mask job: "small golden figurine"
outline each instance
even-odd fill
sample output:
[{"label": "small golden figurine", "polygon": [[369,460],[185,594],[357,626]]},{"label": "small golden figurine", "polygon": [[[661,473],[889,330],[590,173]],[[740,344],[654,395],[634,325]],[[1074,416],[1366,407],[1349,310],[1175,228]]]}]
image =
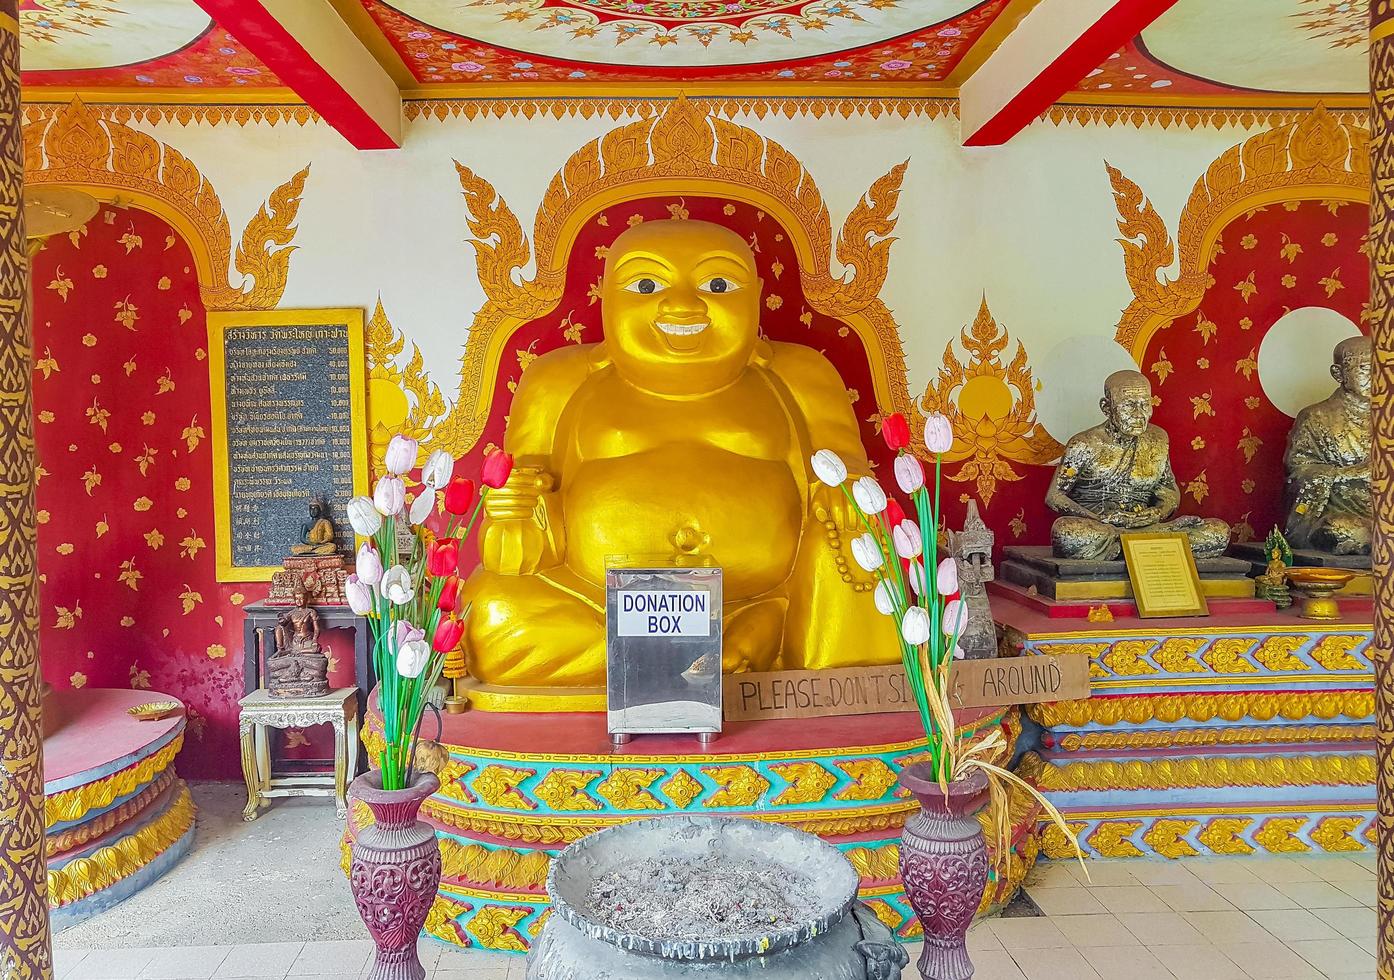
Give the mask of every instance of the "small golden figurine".
[{"label": "small golden figurine", "polygon": [[1191,515],[1172,519],[1181,501],[1180,491],[1170,463],[1168,434],[1150,422],[1153,410],[1151,386],[1144,374],[1125,369],[1107,377],[1100,405],[1106,421],[1070,438],[1046,496],[1047,505],[1061,516],[1052,525],[1052,550],[1055,557],[1099,561],[1117,560],[1122,553],[1120,534],[1127,532],[1177,532],[1187,534],[1196,558],[1213,558],[1222,555],[1229,544],[1230,526],[1222,520]]},{"label": "small golden figurine", "polygon": [[1291,591],[1288,584],[1287,573],[1293,559],[1291,548],[1278,528],[1274,527],[1265,542],[1265,554],[1268,560],[1264,573],[1256,577],[1256,596],[1274,602],[1277,608],[1282,609],[1292,605]]},{"label": "small golden figurine", "polygon": [[1369,555],[1373,529],[1370,455],[1372,438],[1370,408],[1372,360],[1371,341],[1363,336],[1344,340],[1334,350],[1331,374],[1339,386],[1331,396],[1300,411],[1290,432],[1284,459],[1287,470],[1287,537],[1293,548],[1318,550],[1336,555]]},{"label": "small golden figurine", "polygon": [[334,524],[328,516],[328,506],[324,498],[316,496],[309,501],[309,518],[302,526],[302,543],[291,546],[291,554],[295,556],[315,555],[316,556],[337,554],[338,550],[337,543],[337,532]]},{"label": "small golden figurine", "polygon": [[298,698],[321,697],[328,693],[328,657],[319,645],[320,621],[318,613],[309,605],[306,591],[302,587],[295,590],[294,599],[295,605],[278,616],[275,631],[275,652],[267,659],[268,693],[275,698]]}]

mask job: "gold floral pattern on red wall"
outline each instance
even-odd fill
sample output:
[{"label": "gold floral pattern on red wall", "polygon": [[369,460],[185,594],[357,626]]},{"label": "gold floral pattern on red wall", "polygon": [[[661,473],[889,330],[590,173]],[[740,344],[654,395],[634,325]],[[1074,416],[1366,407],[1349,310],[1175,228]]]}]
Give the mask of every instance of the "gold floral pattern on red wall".
[{"label": "gold floral pattern on red wall", "polygon": [[134,208],[103,207],[87,228],[49,240],[33,262],[35,387],[43,667],[45,678],[58,687],[131,687],[168,692],[188,703],[191,736],[181,758],[181,770],[196,776],[234,776],[238,770],[235,744],[237,701],[243,691],[240,664],[241,622],[235,610],[247,597],[215,581],[206,328],[195,263],[187,245],[160,218]]}]

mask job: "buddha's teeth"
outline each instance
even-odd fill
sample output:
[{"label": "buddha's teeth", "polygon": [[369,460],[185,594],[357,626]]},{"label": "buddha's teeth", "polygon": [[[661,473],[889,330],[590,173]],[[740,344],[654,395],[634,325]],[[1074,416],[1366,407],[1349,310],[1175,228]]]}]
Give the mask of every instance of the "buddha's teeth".
[{"label": "buddha's teeth", "polygon": [[667,334],[683,336],[697,334],[705,330],[710,325],[706,322],[694,323],[680,323],[656,322],[658,329]]}]

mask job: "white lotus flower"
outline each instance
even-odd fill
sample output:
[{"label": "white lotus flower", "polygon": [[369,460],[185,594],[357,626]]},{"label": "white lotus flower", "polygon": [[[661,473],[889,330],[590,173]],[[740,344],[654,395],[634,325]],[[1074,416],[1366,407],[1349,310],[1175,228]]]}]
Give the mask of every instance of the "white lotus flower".
[{"label": "white lotus flower", "polygon": [[365,537],[373,537],[381,527],[382,521],[382,516],[377,510],[372,499],[365,496],[357,496],[350,499],[346,508],[349,521],[356,534]]},{"label": "white lotus flower", "polygon": [[879,514],[887,508],[887,497],[884,491],[874,479],[868,476],[862,476],[854,482],[852,488],[852,495],[858,507],[864,514],[871,515]]},{"label": "white lotus flower", "polygon": [[901,635],[905,642],[913,646],[918,646],[925,643],[929,640],[931,632],[931,625],[929,616],[926,610],[918,606],[911,606],[906,611],[901,623]]},{"label": "white lotus flower", "polygon": [[950,556],[943,559],[938,566],[936,581],[936,589],[941,596],[949,596],[959,591],[959,579],[956,559]]},{"label": "white lotus flower", "polygon": [[879,612],[888,616],[895,615],[896,603],[889,582],[883,580],[876,585],[873,594],[873,600]]},{"label": "white lotus flower", "polygon": [[918,458],[908,453],[902,453],[896,457],[894,464],[894,473],[898,485],[905,494],[912,494],[925,485],[925,474],[923,465]]},{"label": "white lotus flower", "polygon": [[864,533],[851,541],[851,548],[854,559],[860,567],[869,572],[873,572],[880,568],[885,561],[880,547],[875,538],[869,533]]},{"label": "white lotus flower", "polygon": [[845,464],[833,451],[824,449],[814,453],[810,460],[815,475],[820,482],[832,487],[841,486],[847,479],[847,470]]},{"label": "white lotus flower", "polygon": [[923,545],[921,529],[915,521],[910,518],[906,518],[892,529],[892,541],[898,555],[903,558],[909,559],[917,557],[922,553]]},{"label": "white lotus flower", "polygon": [[413,599],[415,592],[409,572],[401,564],[396,564],[387,570],[383,575],[380,587],[383,595],[392,603],[398,605],[406,604]]},{"label": "white lotus flower", "polygon": [[422,482],[428,487],[435,489],[441,489],[448,484],[453,475],[455,459],[443,450],[435,450],[428,458],[422,469]]}]

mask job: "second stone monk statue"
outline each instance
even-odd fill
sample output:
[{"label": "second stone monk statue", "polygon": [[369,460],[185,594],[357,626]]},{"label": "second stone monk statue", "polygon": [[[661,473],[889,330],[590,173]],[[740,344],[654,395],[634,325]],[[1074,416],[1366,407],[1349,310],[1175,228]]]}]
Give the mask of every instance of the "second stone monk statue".
[{"label": "second stone monk statue", "polygon": [[1055,557],[1102,561],[1119,559],[1122,550],[1120,535],[1126,532],[1185,532],[1197,559],[1222,556],[1229,543],[1230,525],[1219,519],[1188,516],[1172,519],[1180,503],[1180,491],[1170,463],[1168,435],[1150,422],[1153,411],[1151,385],[1142,373],[1126,370],[1113,373],[1106,379],[1100,404],[1105,422],[1070,438],[1047,493],[1046,504],[1060,516],[1052,525],[1052,550]]},{"label": "second stone monk statue", "polygon": [[481,567],[468,580],[464,597],[473,602],[465,640],[471,676],[489,685],[601,687],[607,678],[603,580],[608,557],[707,557],[724,569],[724,671],[815,668],[898,663],[900,654],[848,552],[861,523],[840,492],[813,480],[808,459],[817,448],[836,451],[854,475],[871,472],[845,384],[829,360],[809,346],[765,341],[761,336],[762,285],[751,249],[739,234],[711,222],[648,221],[624,231],[608,250],[602,286],[603,342],[550,351],[528,367],[512,403],[504,445],[517,461],[506,487],[488,494],[481,536]]}]

